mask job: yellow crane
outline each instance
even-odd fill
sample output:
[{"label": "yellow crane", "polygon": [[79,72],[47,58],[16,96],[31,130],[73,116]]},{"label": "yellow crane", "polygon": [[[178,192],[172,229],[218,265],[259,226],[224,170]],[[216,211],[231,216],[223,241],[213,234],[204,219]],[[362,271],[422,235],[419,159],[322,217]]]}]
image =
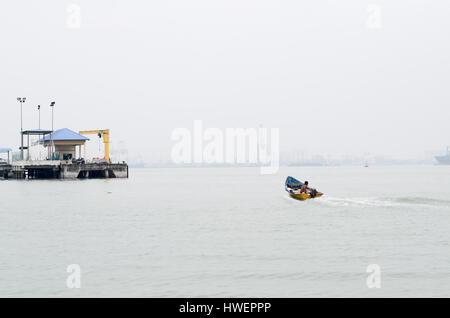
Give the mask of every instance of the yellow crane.
[{"label": "yellow crane", "polygon": [[82,135],[96,135],[100,138],[104,137],[103,138],[103,140],[105,147],[105,159],[108,163],[112,163],[110,162],[109,149],[109,140],[110,130],[108,129],[104,129],[106,130],[98,130],[80,131],[79,134]]}]

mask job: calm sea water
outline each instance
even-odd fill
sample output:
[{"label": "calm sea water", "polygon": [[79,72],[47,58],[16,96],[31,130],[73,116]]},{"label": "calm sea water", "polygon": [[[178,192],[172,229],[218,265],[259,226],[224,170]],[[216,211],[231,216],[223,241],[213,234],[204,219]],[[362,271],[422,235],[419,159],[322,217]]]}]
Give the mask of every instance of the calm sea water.
[{"label": "calm sea water", "polygon": [[[130,179],[67,181],[0,181],[0,296],[102,297],[107,296],[170,297],[310,297],[314,296],[333,297],[450,296],[450,167],[440,166],[402,167],[304,167],[282,168],[277,175],[262,176],[255,168],[155,169],[132,169]],[[287,175],[309,180],[311,185],[324,192],[323,198],[302,202],[291,199],[284,191],[284,181]],[[78,264],[81,268],[81,289],[69,289],[66,285],[68,264]],[[381,289],[368,289],[366,268],[372,263],[381,267]]]}]

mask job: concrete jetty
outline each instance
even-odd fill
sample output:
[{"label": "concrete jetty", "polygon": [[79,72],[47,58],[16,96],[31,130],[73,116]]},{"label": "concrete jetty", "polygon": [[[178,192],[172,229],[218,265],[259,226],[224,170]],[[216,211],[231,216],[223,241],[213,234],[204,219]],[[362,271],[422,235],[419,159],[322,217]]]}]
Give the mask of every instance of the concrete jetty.
[{"label": "concrete jetty", "polygon": [[129,169],[126,163],[83,163],[69,161],[49,160],[43,160],[41,161],[15,161],[8,165],[0,165],[0,178],[3,179],[82,179],[105,178],[128,178],[129,174]]},{"label": "concrete jetty", "polygon": [[[8,160],[0,159],[0,179],[82,179],[105,178],[128,178],[129,174],[128,166],[125,162],[119,163],[112,163],[109,155],[110,129],[83,131],[77,133],[67,128],[63,128],[55,131],[38,129],[21,131],[21,143],[23,146],[23,137],[27,136],[27,147],[21,146],[20,160],[16,161],[10,159],[11,148],[0,148],[0,153],[7,153]],[[94,134],[103,140],[105,147],[105,153],[104,158],[100,158],[94,159],[90,162],[86,161],[86,143],[89,139],[85,135]],[[30,145],[30,136],[35,136],[42,137],[33,145],[40,145],[47,149],[46,160],[31,160]]]}]

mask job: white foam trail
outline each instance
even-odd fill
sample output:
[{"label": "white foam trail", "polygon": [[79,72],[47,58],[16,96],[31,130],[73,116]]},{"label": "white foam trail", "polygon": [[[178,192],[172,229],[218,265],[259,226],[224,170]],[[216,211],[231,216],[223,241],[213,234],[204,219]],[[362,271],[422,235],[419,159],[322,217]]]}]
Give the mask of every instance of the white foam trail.
[{"label": "white foam trail", "polygon": [[358,206],[381,207],[424,206],[422,205],[430,206],[450,206],[450,201],[432,199],[430,198],[420,198],[422,199],[414,198],[403,197],[397,198],[382,198],[378,197],[368,198],[348,198],[328,197],[324,197],[317,200],[323,204],[334,206],[353,206],[358,207]]},{"label": "white foam trail", "polygon": [[337,206],[362,206],[385,207],[391,207],[403,205],[390,200],[375,198],[343,198],[329,197],[325,197],[321,198],[321,202],[328,205]]}]

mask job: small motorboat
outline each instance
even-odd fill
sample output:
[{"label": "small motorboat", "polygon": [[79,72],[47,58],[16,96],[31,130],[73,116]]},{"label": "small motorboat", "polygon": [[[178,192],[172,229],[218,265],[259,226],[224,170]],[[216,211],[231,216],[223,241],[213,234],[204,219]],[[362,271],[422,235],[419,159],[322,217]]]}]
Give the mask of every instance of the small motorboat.
[{"label": "small motorboat", "polygon": [[321,197],[324,193],[319,192],[315,189],[310,189],[312,190],[308,193],[300,193],[304,183],[299,181],[294,178],[289,176],[286,180],[285,185],[285,189],[289,194],[292,197],[299,200],[304,200]]}]

